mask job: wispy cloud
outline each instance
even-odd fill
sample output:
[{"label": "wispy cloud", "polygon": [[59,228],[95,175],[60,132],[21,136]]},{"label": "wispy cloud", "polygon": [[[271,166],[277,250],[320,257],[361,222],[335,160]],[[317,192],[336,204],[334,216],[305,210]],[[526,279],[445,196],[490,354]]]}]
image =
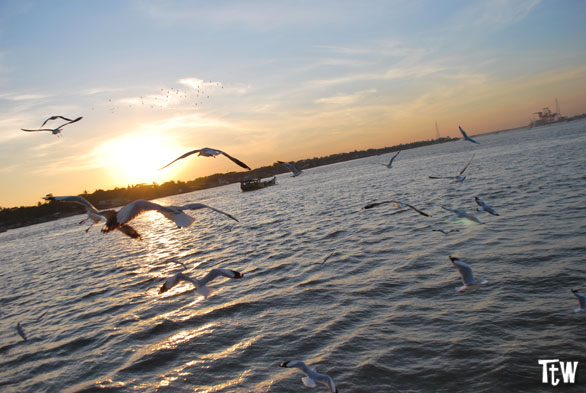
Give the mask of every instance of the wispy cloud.
[{"label": "wispy cloud", "polygon": [[495,27],[499,27],[519,22],[526,18],[541,2],[541,0],[481,0],[470,4],[459,13],[452,26],[458,29]]},{"label": "wispy cloud", "polygon": [[375,94],[378,90],[373,88],[373,89],[364,90],[352,93],[353,94],[338,94],[333,96],[320,98],[315,100],[315,103],[319,104],[336,105],[350,105],[363,100],[368,96]]}]

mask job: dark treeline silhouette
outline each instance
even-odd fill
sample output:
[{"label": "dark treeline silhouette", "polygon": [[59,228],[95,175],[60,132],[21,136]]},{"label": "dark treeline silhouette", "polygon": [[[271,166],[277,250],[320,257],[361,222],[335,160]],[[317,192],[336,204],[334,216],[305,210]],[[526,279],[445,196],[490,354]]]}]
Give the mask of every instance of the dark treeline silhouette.
[{"label": "dark treeline silhouette", "polygon": [[[282,164],[276,163],[244,172],[232,172],[201,177],[187,182],[179,181],[170,181],[159,185],[158,183],[131,185],[125,188],[117,187],[111,190],[103,190],[99,189],[90,194],[85,191],[81,195],[99,209],[106,209],[124,205],[132,200],[143,199],[149,200],[238,182],[250,179],[270,177],[290,171]],[[44,222],[83,213],[85,209],[81,206],[74,204],[55,201],[38,202],[37,206],[5,208],[0,208],[0,231]],[[446,137],[433,140],[416,142],[388,147],[335,154],[323,157],[317,157],[291,162],[298,168],[302,170],[366,157],[415,148],[426,145],[448,142],[457,139]]]}]

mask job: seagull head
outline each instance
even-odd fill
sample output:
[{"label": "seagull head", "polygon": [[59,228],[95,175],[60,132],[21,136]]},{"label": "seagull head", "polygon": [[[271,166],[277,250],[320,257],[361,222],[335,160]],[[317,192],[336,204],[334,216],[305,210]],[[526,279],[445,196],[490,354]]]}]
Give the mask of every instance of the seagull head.
[{"label": "seagull head", "polygon": [[460,259],[456,257],[449,256],[449,259],[453,262],[457,261]]},{"label": "seagull head", "polygon": [[245,273],[241,273],[237,271],[233,271],[234,273],[234,278],[237,279],[243,278],[244,274]]},{"label": "seagull head", "polygon": [[287,367],[287,366],[289,362],[290,361],[285,361],[287,362],[283,362],[279,364],[279,367]]},{"label": "seagull head", "polygon": [[571,292],[575,294],[580,291],[577,289],[571,289]]},{"label": "seagull head", "polygon": [[161,294],[166,292],[170,288],[167,288],[166,283],[166,281],[160,288],[158,293]]}]

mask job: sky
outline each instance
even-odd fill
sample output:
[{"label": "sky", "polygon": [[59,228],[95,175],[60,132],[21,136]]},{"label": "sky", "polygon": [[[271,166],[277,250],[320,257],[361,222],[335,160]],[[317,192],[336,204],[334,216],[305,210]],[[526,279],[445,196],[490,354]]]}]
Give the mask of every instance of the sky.
[{"label": "sky", "polygon": [[[158,169],[186,152],[205,147],[219,148],[254,168],[273,164],[276,160],[290,161],[436,138],[436,121],[442,136],[459,137],[458,124],[472,135],[527,125],[535,112],[547,106],[554,110],[556,97],[565,116],[586,112],[586,2],[579,0],[496,0],[276,1],[150,1],[143,0],[61,1],[0,0],[0,208],[34,205],[46,194],[71,195],[143,183],[188,179],[242,169],[224,157],[210,158],[191,156],[163,170]],[[52,114],[84,119],[64,127],[60,138],[48,132],[24,132],[20,129],[37,129]],[[56,127],[63,123],[56,120],[46,125]]]}]

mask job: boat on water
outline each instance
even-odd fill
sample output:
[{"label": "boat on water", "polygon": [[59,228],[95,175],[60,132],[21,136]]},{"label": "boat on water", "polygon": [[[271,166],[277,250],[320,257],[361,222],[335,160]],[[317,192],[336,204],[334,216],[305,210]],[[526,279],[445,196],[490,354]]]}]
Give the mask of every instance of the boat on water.
[{"label": "boat on water", "polygon": [[259,178],[241,181],[241,189],[243,192],[256,190],[270,186],[275,185],[276,183],[276,177],[275,175],[272,179],[268,180],[263,180]]}]

